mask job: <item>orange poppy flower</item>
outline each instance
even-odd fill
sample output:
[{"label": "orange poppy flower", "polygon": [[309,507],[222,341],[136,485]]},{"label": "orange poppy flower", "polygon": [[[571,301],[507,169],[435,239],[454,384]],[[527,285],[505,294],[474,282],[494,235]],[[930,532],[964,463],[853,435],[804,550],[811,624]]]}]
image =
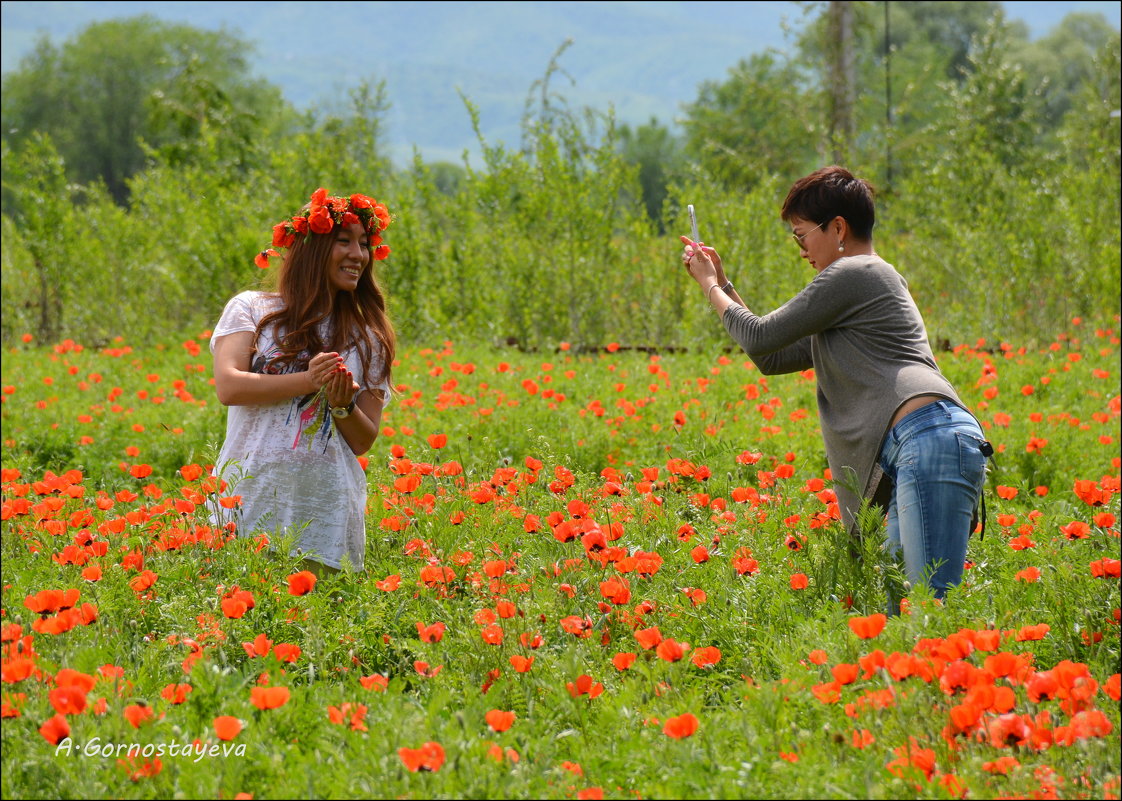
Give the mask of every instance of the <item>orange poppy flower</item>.
[{"label": "orange poppy flower", "polygon": [[437,742],[427,742],[417,749],[403,748],[398,749],[399,757],[407,769],[412,772],[425,771],[434,772],[438,771],[445,761],[445,751]]},{"label": "orange poppy flower", "polygon": [[637,654],[632,652],[621,652],[614,655],[612,660],[615,667],[618,671],[623,671],[629,669],[633,664],[637,658]]},{"label": "orange poppy flower", "polygon": [[123,711],[123,715],[134,728],[138,728],[145,722],[155,716],[154,710],[150,707],[144,704],[134,704],[126,707]]},{"label": "orange poppy flower", "polygon": [[216,735],[220,740],[227,741],[231,740],[237,736],[242,729],[242,723],[240,719],[230,716],[219,716],[214,718],[213,725]]},{"label": "orange poppy flower", "polygon": [[589,698],[595,698],[602,694],[604,689],[602,684],[593,680],[590,676],[583,674],[574,681],[566,683],[566,687],[572,697],[576,698],[581,695],[588,695]]},{"label": "orange poppy flower", "polygon": [[887,621],[886,615],[878,613],[865,617],[852,617],[848,619],[848,624],[852,631],[861,639],[869,639],[877,637],[883,630]]},{"label": "orange poppy flower", "polygon": [[841,685],[836,681],[819,684],[812,687],[812,692],[819,701],[824,704],[830,704],[838,702],[840,698],[840,693]]},{"label": "orange poppy flower", "polygon": [[243,642],[242,645],[248,656],[252,658],[267,656],[270,652],[274,641],[267,638],[265,634],[261,633],[256,637],[252,643]]},{"label": "orange poppy flower", "polygon": [[663,728],[663,733],[674,739],[681,739],[692,736],[697,730],[699,725],[698,719],[692,713],[685,713],[679,716],[667,719]]},{"label": "orange poppy flower", "polygon": [[375,582],[375,586],[380,590],[387,592],[391,592],[395,590],[400,586],[401,580],[401,576],[398,574],[393,574],[383,579]]},{"label": "orange poppy flower", "polygon": [[441,642],[446,628],[444,622],[437,622],[427,626],[421,622],[417,622],[416,627],[421,640],[428,643]]},{"label": "orange poppy flower", "polygon": [[679,661],[683,658],[690,647],[687,643],[681,643],[669,638],[661,641],[656,648],[656,653],[659,658],[669,662],[675,662]]},{"label": "orange poppy flower", "polygon": [[241,619],[248,609],[248,606],[244,600],[234,597],[231,597],[222,599],[221,606],[223,614],[226,618],[233,619]]},{"label": "orange poppy flower", "polygon": [[251,689],[251,703],[260,710],[274,709],[284,705],[290,700],[291,693],[287,687],[279,686],[274,687],[255,687]]},{"label": "orange poppy flower", "polygon": [[649,650],[657,647],[661,643],[663,638],[657,626],[645,629],[637,630],[634,634],[635,639],[644,650]]},{"label": "orange poppy flower", "polygon": [[875,738],[867,728],[860,730],[853,730],[852,735],[851,742],[854,748],[863,749],[875,742]]},{"label": "orange poppy flower", "polygon": [[1047,635],[1050,630],[1050,625],[1045,623],[1034,625],[1027,625],[1018,630],[1015,636],[1017,642],[1041,640]]},{"label": "orange poppy flower", "polygon": [[505,711],[494,709],[486,713],[485,720],[492,730],[499,733],[507,731],[513,724],[517,715],[512,711]]},{"label": "orange poppy flower", "polygon": [[808,588],[808,577],[802,573],[795,573],[790,576],[790,585],[793,590],[802,590]]},{"label": "orange poppy flower", "polygon": [[288,591],[289,595],[298,596],[305,595],[313,590],[318,578],[310,571],[305,570],[291,575],[287,577]]},{"label": "orange poppy flower", "polygon": [[70,736],[70,726],[65,716],[61,714],[56,714],[45,722],[39,729],[40,734],[52,745],[56,745],[61,741]]},{"label": "orange poppy flower", "polygon": [[63,715],[79,714],[86,708],[87,702],[86,691],[76,686],[59,686],[51,690],[49,694],[49,700],[56,713]]},{"label": "orange poppy flower", "polygon": [[302,653],[300,646],[292,643],[279,643],[274,647],[273,652],[277,660],[288,663],[293,663],[298,660]]},{"label": "orange poppy flower", "polygon": [[364,689],[382,692],[387,689],[389,680],[386,676],[379,674],[374,674],[369,676],[360,677],[359,681]]},{"label": "orange poppy flower", "polygon": [[187,696],[193,689],[190,684],[177,683],[172,683],[165,686],[161,692],[161,697],[168,701],[174,705],[185,703]]},{"label": "orange poppy flower", "polygon": [[533,664],[535,658],[533,656],[527,657],[515,654],[510,657],[509,662],[516,672],[523,673],[529,672]]},{"label": "orange poppy flower", "polygon": [[718,663],[722,655],[719,649],[714,646],[706,646],[695,650],[691,659],[694,665],[700,668],[705,668]]},{"label": "orange poppy flower", "polygon": [[832,668],[831,672],[837,684],[842,685],[850,684],[856,681],[859,673],[859,666],[851,663],[839,663]]}]

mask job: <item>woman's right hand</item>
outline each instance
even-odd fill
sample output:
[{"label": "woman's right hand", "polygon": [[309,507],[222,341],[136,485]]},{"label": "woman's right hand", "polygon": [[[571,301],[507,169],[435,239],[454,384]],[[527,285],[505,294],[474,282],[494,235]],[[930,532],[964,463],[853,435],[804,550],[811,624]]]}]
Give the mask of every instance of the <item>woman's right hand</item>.
[{"label": "woman's right hand", "polygon": [[691,276],[703,287],[708,279],[715,280],[720,286],[727,282],[720,257],[714,249],[705,245],[701,242],[695,243],[686,236],[680,236],[684,246],[682,257],[683,264]]},{"label": "woman's right hand", "polygon": [[312,357],[308,364],[307,374],[312,390],[317,391],[325,386],[338,371],[340,367],[346,367],[339,353],[335,352],[323,352]]}]

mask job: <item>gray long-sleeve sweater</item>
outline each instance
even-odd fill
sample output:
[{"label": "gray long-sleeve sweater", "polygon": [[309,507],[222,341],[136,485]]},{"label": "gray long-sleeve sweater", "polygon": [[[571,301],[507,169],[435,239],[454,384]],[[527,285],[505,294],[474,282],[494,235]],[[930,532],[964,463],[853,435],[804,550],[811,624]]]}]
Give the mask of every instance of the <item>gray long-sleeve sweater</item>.
[{"label": "gray long-sleeve sweater", "polygon": [[862,497],[884,505],[889,487],[877,462],[894,413],[908,399],[921,395],[939,395],[962,405],[952,385],[939,371],[928,341],[923,321],[902,277],[878,255],[842,257],[819,273],[803,290],[783,306],[762,317],[737,304],[727,309],[722,319],[727,331],[766,375],[815,369],[819,417],[828,459],[845,525],[852,530]]}]

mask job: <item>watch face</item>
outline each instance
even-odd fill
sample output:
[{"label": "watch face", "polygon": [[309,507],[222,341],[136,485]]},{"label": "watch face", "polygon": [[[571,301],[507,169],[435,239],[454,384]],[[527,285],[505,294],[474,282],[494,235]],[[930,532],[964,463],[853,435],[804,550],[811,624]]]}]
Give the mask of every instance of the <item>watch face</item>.
[{"label": "watch face", "polygon": [[334,417],[341,418],[345,417],[349,415],[349,410],[345,407],[331,408],[331,413]]}]

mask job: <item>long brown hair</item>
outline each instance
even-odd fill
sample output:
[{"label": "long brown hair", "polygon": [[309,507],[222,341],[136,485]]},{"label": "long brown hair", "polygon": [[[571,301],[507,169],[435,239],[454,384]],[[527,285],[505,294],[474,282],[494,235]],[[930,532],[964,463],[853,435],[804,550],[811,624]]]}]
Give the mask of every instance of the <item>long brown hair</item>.
[{"label": "long brown hair", "polygon": [[[350,347],[357,347],[367,382],[374,384],[389,380],[396,349],[395,332],[386,312],[385,296],[373,273],[373,253],[367,261],[354,291],[337,290],[331,286],[327,274],[337,233],[333,230],[325,234],[308,233],[305,237],[297,239],[287,251],[276,278],[275,292],[282,299],[282,308],[265,316],[258,324],[253,344],[267,326],[274,326],[280,355],[275,361],[300,369],[306,369],[306,359],[319,352],[334,351],[341,353]],[[372,377],[369,373],[375,349],[374,339],[380,347],[382,362],[378,375]],[[327,321],[327,340],[320,336],[320,324]]]}]

